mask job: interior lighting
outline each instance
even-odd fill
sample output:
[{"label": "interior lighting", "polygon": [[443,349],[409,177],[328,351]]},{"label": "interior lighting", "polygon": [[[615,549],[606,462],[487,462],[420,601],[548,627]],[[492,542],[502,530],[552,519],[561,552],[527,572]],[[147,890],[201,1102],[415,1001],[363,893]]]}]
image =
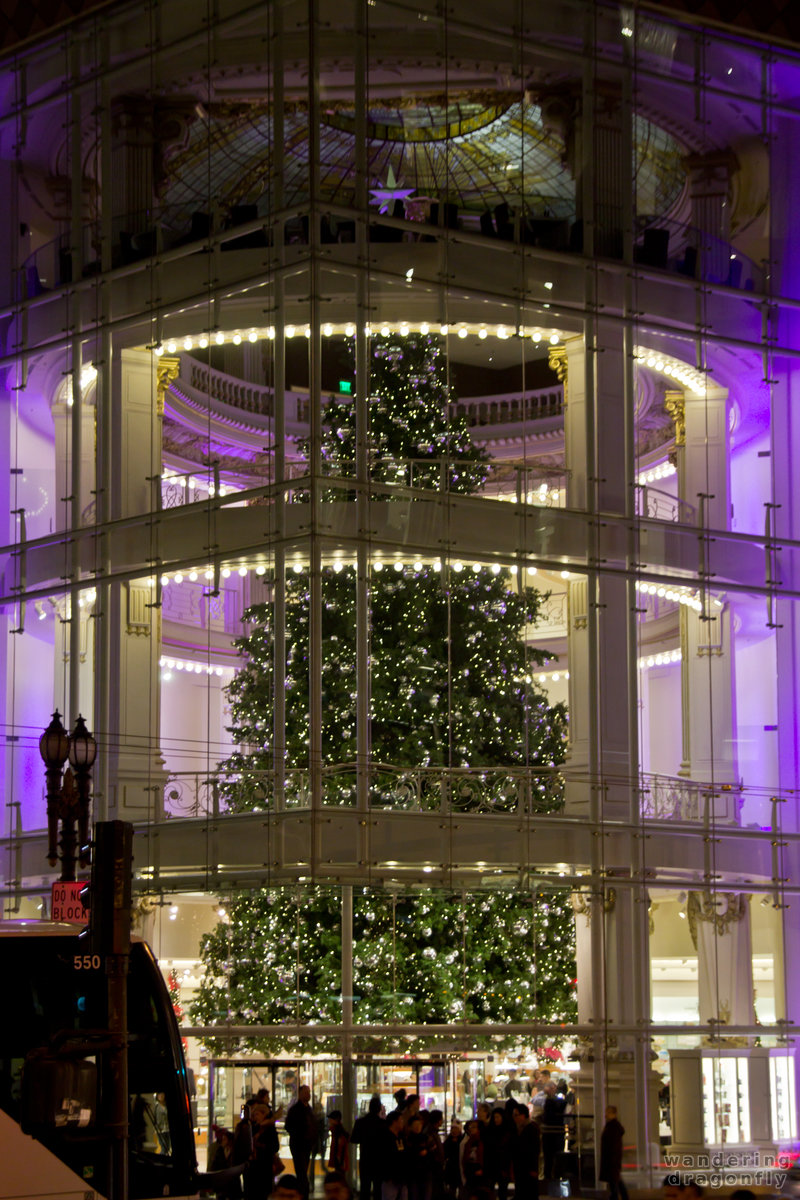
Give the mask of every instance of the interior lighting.
[{"label": "interior lighting", "polygon": [[390,328],[387,324],[383,324],[380,331],[383,337],[388,337],[390,333]]},{"label": "interior lighting", "polygon": [[408,324],[404,322],[400,325],[399,330],[401,336],[408,336],[410,329]]},{"label": "interior lighting", "polygon": [[504,325],[498,325],[496,332],[496,336],[501,340],[505,340],[509,337]]},{"label": "interior lighting", "polygon": [[238,573],[240,577],[245,577],[248,573],[248,568],[244,565],[239,568]]},{"label": "interior lighting", "polygon": [[289,339],[293,338],[295,333],[295,327],[292,325],[287,325],[285,328],[285,338]]},{"label": "interior lighting", "polygon": [[458,332],[458,337],[462,339],[466,338],[468,334],[467,328],[462,326]]},{"label": "interior lighting", "polygon": [[207,569],[204,573],[204,578],[207,580],[213,580],[214,575],[213,570]]},{"label": "interior lighting", "polygon": [[415,560],[413,564],[413,568],[415,572],[420,572],[423,568],[423,564],[421,560]]},{"label": "interior lighting", "polygon": [[248,341],[251,343],[255,343],[258,339],[258,335],[256,331],[252,330],[248,335]]},{"label": "interior lighting", "polygon": [[207,336],[203,335],[199,340],[199,346],[204,349],[208,347],[209,341]]},{"label": "interior lighting", "polygon": [[554,285],[552,281],[546,281],[544,284],[544,288],[548,290],[552,290]]},{"label": "interior lighting", "polygon": [[177,349],[176,343],[174,341],[170,341],[167,345],[167,350],[169,354],[174,354]]},{"label": "interior lighting", "polygon": [[414,268],[412,267],[406,271],[405,276],[406,279],[409,283],[412,279],[414,274]]},{"label": "interior lighting", "polygon": [[293,565],[293,570],[296,575],[302,573],[303,568],[301,562],[295,562]]},{"label": "interior lighting", "polygon": [[533,342],[539,344],[537,343],[541,342],[542,335],[540,331],[537,330],[533,332],[532,337]]},{"label": "interior lighting", "polygon": [[161,582],[162,586],[166,586],[169,584],[170,580],[169,576],[164,573],[161,577]]},{"label": "interior lighting", "polygon": [[528,574],[531,576],[536,576],[538,571],[537,567],[533,566],[529,566],[527,569]]},{"label": "interior lighting", "polygon": [[194,570],[190,572],[188,577],[191,582],[196,582],[198,577],[198,572]]},{"label": "interior lighting", "polygon": [[460,560],[453,563],[453,572],[459,573],[463,571],[463,564]]},{"label": "interior lighting", "polygon": [[481,570],[481,564],[477,562],[472,564],[472,570],[474,574],[479,574]]},{"label": "interior lighting", "polygon": [[304,330],[304,334],[307,339],[310,339],[311,335],[311,331],[310,326],[306,326]]},{"label": "interior lighting", "polygon": [[231,573],[231,569],[226,567],[222,569],[221,573],[222,577],[226,579],[230,577]]},{"label": "interior lighting", "polygon": [[440,559],[436,559],[433,564],[433,569],[438,572],[442,570],[442,562]]},{"label": "interior lighting", "polygon": [[331,324],[327,323],[323,327],[323,332],[324,336],[329,337],[333,334],[333,328]]},{"label": "interior lighting", "polygon": [[345,328],[345,333],[347,337],[352,337],[355,333],[355,329],[354,325],[349,323]]},{"label": "interior lighting", "polygon": [[479,339],[485,340],[487,336],[487,330],[483,327],[479,330],[478,335]]},{"label": "interior lighting", "polygon": [[255,568],[255,572],[257,576],[263,576],[266,571],[266,566],[260,565]]},{"label": "interior lighting", "polygon": [[421,335],[426,336],[428,335],[430,327],[427,322],[423,322],[420,326],[420,331]]},{"label": "interior lighting", "polygon": [[274,340],[275,336],[275,331],[274,327],[270,326],[267,331],[267,336],[269,340]]},{"label": "interior lighting", "polygon": [[497,575],[501,572],[501,567],[499,563],[493,563],[491,569],[493,574]]},{"label": "interior lighting", "polygon": [[445,337],[448,333],[448,326],[446,323],[440,325],[439,333]]},{"label": "interior lighting", "polygon": [[216,344],[220,345],[224,343],[225,339],[225,335],[222,331],[218,331],[215,335],[215,340]]},{"label": "interior lighting", "polygon": [[192,337],[188,336],[184,339],[183,346],[186,351],[191,350],[193,346]]},{"label": "interior lighting", "polygon": [[340,573],[344,565],[340,559],[336,559],[332,564],[332,568],[335,573]]},{"label": "interior lighting", "polygon": [[382,571],[384,565],[382,560],[378,559],[373,564],[374,571],[378,572]]},{"label": "interior lighting", "polygon": [[164,351],[164,346],[160,343],[154,347],[154,351],[155,355],[159,357],[163,355]]},{"label": "interior lighting", "polygon": [[183,574],[179,572],[174,575],[174,582],[177,584],[181,584],[183,581]]},{"label": "interior lighting", "polygon": [[393,565],[396,572],[401,573],[403,570],[404,565],[402,561],[396,560]]},{"label": "interior lighting", "polygon": [[551,345],[557,345],[560,339],[557,333],[551,333],[549,340]]}]

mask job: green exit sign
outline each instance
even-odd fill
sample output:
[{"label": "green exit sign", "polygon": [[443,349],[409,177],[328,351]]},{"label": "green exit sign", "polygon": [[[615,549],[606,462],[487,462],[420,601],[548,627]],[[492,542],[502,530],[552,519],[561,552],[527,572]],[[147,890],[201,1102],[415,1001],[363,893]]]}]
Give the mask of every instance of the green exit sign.
[{"label": "green exit sign", "polygon": [[339,380],[339,393],[348,395],[352,394],[352,381],[348,380]]}]

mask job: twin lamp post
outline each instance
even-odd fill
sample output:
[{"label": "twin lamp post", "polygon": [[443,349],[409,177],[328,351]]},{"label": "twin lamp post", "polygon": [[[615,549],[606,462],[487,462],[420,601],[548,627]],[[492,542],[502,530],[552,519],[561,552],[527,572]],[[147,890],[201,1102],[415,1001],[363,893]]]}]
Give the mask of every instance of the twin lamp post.
[{"label": "twin lamp post", "polygon": [[[58,827],[61,823],[60,851],[61,869],[60,881],[64,882],[76,880],[76,822],[78,858],[81,867],[89,866],[89,806],[91,783],[91,770],[97,754],[97,743],[86,727],[83,717],[79,715],[71,734],[67,734],[61,722],[60,713],[56,710],[50,724],[39,739],[40,753],[45,765],[48,833],[48,857],[51,867],[58,862]],[[62,772],[67,759],[70,763],[62,777]]]}]

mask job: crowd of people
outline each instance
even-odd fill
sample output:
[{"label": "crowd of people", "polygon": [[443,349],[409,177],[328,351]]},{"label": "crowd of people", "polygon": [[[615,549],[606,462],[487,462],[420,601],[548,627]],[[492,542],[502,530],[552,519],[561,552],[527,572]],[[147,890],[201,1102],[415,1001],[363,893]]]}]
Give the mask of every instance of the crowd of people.
[{"label": "crowd of people", "polygon": [[463,1123],[455,1119],[445,1133],[443,1113],[435,1108],[421,1108],[420,1096],[400,1091],[394,1095],[394,1108],[387,1113],[379,1095],[373,1096],[366,1112],[356,1120],[352,1132],[345,1129],[338,1109],[324,1116],[314,1108],[309,1087],[302,1085],[284,1120],[293,1172],[287,1175],[280,1157],[277,1124],[284,1110],[273,1111],[266,1088],[250,1099],[235,1130],[215,1129],[215,1144],[208,1170],[226,1170],[224,1188],[217,1193],[226,1200],[265,1200],[271,1194],[279,1200],[274,1181],[298,1190],[301,1200],[306,1200],[313,1185],[315,1155],[319,1153],[327,1172],[325,1179],[326,1200],[349,1200],[347,1177],[351,1162],[351,1146],[358,1149],[360,1200],[506,1200],[511,1186],[516,1200],[537,1200],[541,1182],[555,1178],[558,1155],[565,1147],[573,1098],[566,1080],[556,1081],[544,1069],[523,1083],[512,1070],[503,1097],[488,1097],[478,1104],[476,1118]]}]

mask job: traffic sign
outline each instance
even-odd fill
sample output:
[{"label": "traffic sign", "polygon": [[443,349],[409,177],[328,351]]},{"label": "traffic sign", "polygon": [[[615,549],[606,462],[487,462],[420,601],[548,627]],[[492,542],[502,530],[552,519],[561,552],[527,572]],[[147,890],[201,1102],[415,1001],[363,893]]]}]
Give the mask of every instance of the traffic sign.
[{"label": "traffic sign", "polygon": [[51,908],[51,920],[87,924],[89,919],[89,912],[84,906],[81,900],[81,892],[86,886],[86,879],[77,881],[56,882],[52,884]]}]

